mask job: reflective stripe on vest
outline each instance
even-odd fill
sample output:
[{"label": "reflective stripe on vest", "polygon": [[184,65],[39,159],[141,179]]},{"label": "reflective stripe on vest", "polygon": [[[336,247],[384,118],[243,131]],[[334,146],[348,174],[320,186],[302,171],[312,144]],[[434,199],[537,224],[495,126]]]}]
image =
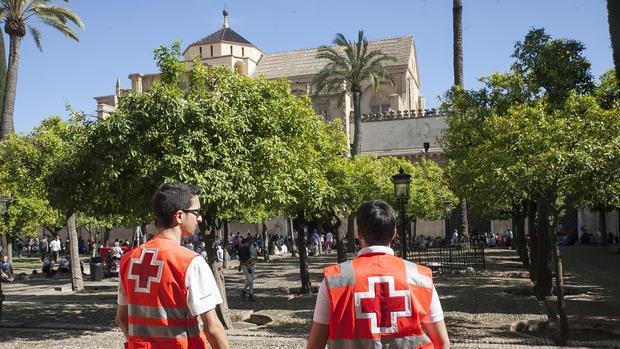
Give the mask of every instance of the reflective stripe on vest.
[{"label": "reflective stripe on vest", "polygon": [[129,324],[129,332],[130,336],[145,337],[185,339],[189,337],[195,337],[199,335],[200,331],[198,325],[189,327],[179,326],[158,326]]},{"label": "reflective stripe on vest", "polygon": [[432,342],[425,334],[420,336],[410,336],[395,338],[367,339],[336,339],[330,340],[330,349],[364,349],[387,348],[417,348]]},{"label": "reflective stripe on vest", "polygon": [[420,273],[416,264],[408,261],[405,261],[406,274],[407,282],[410,284],[427,288],[433,288],[432,280],[428,277]]},{"label": "reflective stripe on vest", "polygon": [[137,317],[155,319],[189,319],[189,313],[187,310],[179,308],[161,307],[157,307],[145,306],[141,305],[129,304],[128,307],[128,315],[133,317]]},{"label": "reflective stripe on vest", "polygon": [[348,261],[340,264],[340,272],[338,275],[330,276],[326,279],[327,287],[330,288],[337,288],[341,287],[350,286],[355,283],[355,279],[353,267],[351,261]]}]

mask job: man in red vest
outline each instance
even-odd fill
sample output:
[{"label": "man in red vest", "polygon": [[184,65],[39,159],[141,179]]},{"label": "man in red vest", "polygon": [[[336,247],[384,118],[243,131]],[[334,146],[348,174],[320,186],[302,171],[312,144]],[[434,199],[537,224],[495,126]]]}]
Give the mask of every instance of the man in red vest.
[{"label": "man in red vest", "polygon": [[[181,238],[191,236],[202,219],[199,197],[202,188],[184,183],[167,183],[160,186],[153,196],[152,207],[156,218],[157,228],[154,238],[123,256],[121,261],[116,322],[122,330],[127,340],[125,347],[129,349],[202,349],[207,347],[206,342],[213,348],[230,348],[224,329],[215,312],[216,305],[222,303],[222,298],[216,285],[214,277],[206,261],[198,254],[180,245]],[[197,318],[202,321],[202,330]]]},{"label": "man in red vest", "polygon": [[432,281],[432,271],[427,268],[394,256],[394,251],[388,246],[396,235],[395,225],[396,221],[394,211],[385,201],[376,200],[363,203],[358,210],[356,219],[357,225],[356,236],[360,243],[361,249],[354,260],[324,268],[324,281],[320,287],[315,308],[313,323],[307,346],[308,349],[324,348],[329,338],[330,349],[353,348],[449,348],[449,341],[440,303]]}]

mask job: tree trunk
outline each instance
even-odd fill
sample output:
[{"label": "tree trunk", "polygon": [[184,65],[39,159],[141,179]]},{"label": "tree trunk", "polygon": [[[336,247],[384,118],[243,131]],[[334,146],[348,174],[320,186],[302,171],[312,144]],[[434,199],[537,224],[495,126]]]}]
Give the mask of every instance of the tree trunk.
[{"label": "tree trunk", "polygon": [[[215,246],[215,242],[217,238],[217,230],[215,222],[209,222],[210,228],[209,234],[205,234],[205,241],[208,258],[208,262],[212,271],[219,291],[222,296],[223,302],[216,306],[216,312],[223,326],[227,329],[233,329],[233,325],[230,316],[227,300],[225,282],[222,264],[218,261]],[[202,222],[201,224],[206,228],[206,227]]]},{"label": "tree trunk", "polygon": [[601,239],[600,244],[603,246],[607,246],[607,237],[606,226],[607,228],[606,221],[606,215],[607,211],[604,209],[600,209],[599,211],[600,221],[600,225],[599,230],[601,233]]},{"label": "tree trunk", "polygon": [[616,0],[607,0],[608,20],[612,51],[613,53],[613,58],[615,69],[615,74],[618,84],[620,84],[620,1]]},{"label": "tree trunk", "polygon": [[108,246],[108,242],[110,238],[111,230],[113,230],[109,227],[105,227],[105,230],[103,238],[103,244],[104,246]]},{"label": "tree trunk", "polygon": [[347,232],[348,231],[344,229],[340,219],[338,219],[338,223],[335,226],[335,234],[336,243],[337,259],[338,263],[344,263],[347,259],[347,254],[345,245],[344,241],[346,237]]},{"label": "tree trunk", "polygon": [[[560,335],[557,345],[566,346],[570,330],[567,316],[566,303],[564,297],[563,270],[563,266],[559,248],[557,242],[556,229],[552,229],[549,239],[555,242],[552,247],[552,251],[554,262],[556,278],[556,288],[555,293],[557,297],[558,314],[560,318]],[[557,227],[558,217],[558,213],[554,210],[552,227]]]},{"label": "tree trunk", "polygon": [[305,237],[304,224],[305,220],[304,213],[301,209],[297,214],[295,221],[298,233],[297,243],[298,247],[300,268],[301,290],[302,293],[311,293],[311,283],[309,275],[307,256],[305,245]]},{"label": "tree trunk", "polygon": [[19,64],[20,45],[22,37],[15,35],[9,35],[10,41],[9,57],[4,96],[4,105],[0,134],[0,141],[6,140],[14,128],[13,119],[16,94],[17,80]]},{"label": "tree trunk", "polygon": [[289,217],[287,217],[290,226],[291,234],[290,238],[292,239],[291,248],[291,257],[296,257],[297,255],[297,242],[295,234],[294,220]]},{"label": "tree trunk", "polygon": [[538,266],[538,238],[536,230],[537,229],[535,221],[537,209],[535,201],[528,200],[527,205],[528,232],[530,238],[529,242],[530,256],[529,270],[530,276],[530,281],[535,282],[537,278]]},{"label": "tree trunk", "polygon": [[552,228],[549,222],[550,206],[547,200],[551,201],[551,199],[547,197],[543,199],[539,199],[537,203],[538,214],[537,229],[536,233],[538,241],[537,276],[535,286],[535,294],[538,300],[543,300],[552,294],[552,275],[550,261],[551,263],[551,243],[550,239]]},{"label": "tree trunk", "polygon": [[[6,88],[7,71],[6,52],[5,45],[4,36],[0,34],[0,119],[2,119],[1,115],[3,115],[4,108],[5,86]],[[0,125],[0,129],[3,129],[3,126]],[[13,128],[11,131],[14,131],[14,125]]]},{"label": "tree trunk", "polygon": [[67,222],[67,227],[69,238],[69,248],[70,254],[72,290],[77,292],[81,292],[85,290],[84,287],[80,262],[78,246],[78,235],[76,227],[76,213],[73,213],[69,218]]},{"label": "tree trunk", "polygon": [[7,256],[9,263],[13,264],[13,238],[12,234],[8,234],[8,233],[4,236],[6,236],[6,241],[5,248],[6,252],[5,255]]},{"label": "tree trunk", "polygon": [[222,266],[224,269],[228,268],[229,261],[228,248],[228,239],[230,231],[230,223],[227,221],[225,221],[223,226],[224,232],[224,236],[221,240],[223,252],[223,257]]},{"label": "tree trunk", "polygon": [[468,220],[467,201],[464,197],[461,202],[461,222],[462,236],[463,236],[469,237]]},{"label": "tree trunk", "polygon": [[262,244],[263,256],[265,261],[269,261],[269,255],[270,253],[268,237],[267,232],[267,227],[264,220],[263,220],[262,225],[262,240],[263,238]]},{"label": "tree trunk", "polygon": [[354,157],[360,154],[362,150],[362,146],[361,107],[361,93],[359,90],[359,86],[357,87],[353,86],[352,89],[354,109],[354,135],[351,156]]},{"label": "tree trunk", "polygon": [[347,221],[347,232],[346,236],[347,240],[347,252],[351,253],[355,253],[355,222],[356,214],[353,213],[348,216]]},{"label": "tree trunk", "polygon": [[462,0],[453,0],[453,55],[454,77],[454,85],[459,86],[462,88],[464,87],[463,74],[463,45],[462,22]]},{"label": "tree trunk", "polygon": [[525,202],[516,218],[515,232],[515,240],[517,243],[517,251],[523,263],[525,269],[529,269],[529,262],[530,262],[527,242],[525,234],[525,220],[527,209],[527,205]]}]

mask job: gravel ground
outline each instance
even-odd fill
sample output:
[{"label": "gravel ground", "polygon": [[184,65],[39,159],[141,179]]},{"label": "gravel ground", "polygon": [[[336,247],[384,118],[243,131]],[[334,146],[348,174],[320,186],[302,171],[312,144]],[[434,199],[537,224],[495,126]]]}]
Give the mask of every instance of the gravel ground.
[{"label": "gravel ground", "polygon": [[[7,296],[2,315],[3,326],[13,327],[0,329],[0,348],[91,348],[95,349],[121,348],[123,340],[121,333],[114,329],[115,297],[115,278],[96,283],[86,282],[90,292],[78,294],[67,291],[68,277],[59,276],[53,279],[39,278],[2,285]],[[487,272],[463,275],[440,275],[435,278],[451,340],[456,348],[543,348],[549,343],[544,340],[510,332],[510,324],[520,320],[544,319],[537,302],[531,296],[507,293],[513,290],[524,290],[530,286],[529,281],[522,272],[514,251],[494,249],[487,251]],[[310,325],[316,296],[300,296],[288,292],[290,288],[299,287],[298,259],[277,257],[268,262],[260,262],[257,266],[255,289],[258,302],[249,302],[241,298],[240,291],[243,286],[243,275],[236,270],[234,261],[225,271],[229,306],[236,312],[250,311],[271,316],[273,322],[260,326],[243,323],[237,324],[237,329],[228,331],[232,347],[257,348],[303,348]],[[580,299],[569,303],[569,313],[582,315],[617,316],[619,306],[613,295],[618,292],[617,275],[601,278],[583,272],[589,269],[576,262],[586,253],[589,259],[597,260],[601,253],[586,247],[577,247],[564,254],[569,285],[592,285],[593,291],[587,300]],[[321,267],[335,262],[335,254],[309,258],[312,284],[317,285],[322,280]],[[62,287],[61,291],[54,290],[54,287]]]}]

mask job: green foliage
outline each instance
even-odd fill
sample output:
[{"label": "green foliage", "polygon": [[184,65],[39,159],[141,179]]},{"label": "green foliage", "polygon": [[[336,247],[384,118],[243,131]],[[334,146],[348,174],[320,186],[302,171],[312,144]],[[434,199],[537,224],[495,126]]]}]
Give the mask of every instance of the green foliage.
[{"label": "green foliage", "polygon": [[617,206],[618,196],[618,176],[613,168],[617,167],[620,154],[619,141],[618,88],[611,73],[606,73],[594,90],[589,71],[589,63],[581,54],[584,45],[572,40],[552,40],[543,30],[537,29],[529,32],[524,41],[516,44],[514,56],[517,60],[508,74],[497,73],[482,79],[486,87],[475,92],[453,89],[446,94],[443,107],[452,112],[442,139],[449,161],[448,171],[451,184],[459,196],[467,197],[474,209],[491,218],[500,216],[504,212],[509,212],[524,200],[543,200],[558,211],[570,200],[587,206],[598,205],[603,202]]},{"label": "green foliage", "polygon": [[523,77],[530,92],[537,97],[547,97],[551,107],[559,106],[568,96],[573,89],[580,94],[590,93],[594,87],[590,71],[591,63],[582,55],[586,47],[580,42],[575,40],[553,39],[542,28],[530,30],[523,40],[516,43],[512,57],[516,59],[512,67],[514,73]]},{"label": "green foliage", "polygon": [[185,71],[183,64],[178,58],[181,54],[180,47],[180,41],[174,41],[170,49],[163,45],[154,50],[154,61],[161,70],[161,81],[165,84],[173,85],[179,83]]},{"label": "green foliage", "polygon": [[47,188],[45,180],[52,170],[62,145],[59,135],[63,130],[64,126],[59,117],[53,117],[45,121],[29,135],[12,134],[7,141],[0,143],[0,187],[2,196],[11,196],[14,200],[9,207],[8,223],[0,219],[1,231],[5,232],[9,231],[17,235],[30,236],[36,236],[38,225],[62,226],[63,216],[49,204],[47,193]]},{"label": "green foliage", "polygon": [[434,162],[425,160],[415,163],[392,157],[385,157],[379,158],[369,155],[364,155],[349,159],[343,159],[343,179],[336,186],[340,200],[339,206],[346,215],[355,212],[362,202],[375,199],[383,199],[395,207],[394,188],[392,181],[392,176],[398,173],[400,168],[411,175],[410,198],[407,208],[407,214],[418,219],[424,219],[433,220],[442,218],[446,214],[444,204],[446,200],[456,202],[456,198],[449,188],[442,169]]},{"label": "green foliage", "polygon": [[[170,181],[183,181],[198,184],[204,188],[203,205],[210,223],[216,219],[254,222],[301,207],[311,213],[324,209],[326,200],[334,195],[323,171],[347,151],[343,133],[336,126],[323,123],[312,111],[309,99],[296,97],[290,94],[288,83],[242,76],[225,67],[206,67],[198,63],[188,72],[180,73],[177,45],[171,49],[162,47],[155,51],[161,69],[167,76],[160,85],[147,92],[131,94],[122,99],[117,111],[105,119],[90,125],[72,159],[67,159],[60,176],[71,183],[69,197],[92,216],[122,215],[125,222],[150,220],[150,197],[160,183]],[[179,89],[180,81],[188,81],[187,89]]]}]

